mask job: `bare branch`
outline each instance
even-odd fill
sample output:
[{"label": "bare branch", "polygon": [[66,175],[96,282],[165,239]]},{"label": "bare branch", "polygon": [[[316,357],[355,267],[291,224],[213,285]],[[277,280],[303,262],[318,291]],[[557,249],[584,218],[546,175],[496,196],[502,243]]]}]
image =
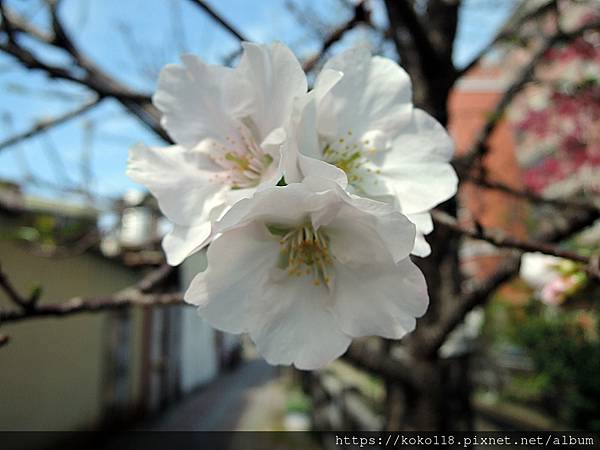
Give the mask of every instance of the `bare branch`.
[{"label": "bare branch", "polygon": [[211,7],[203,0],[189,0],[194,4],[198,6],[202,9],[213,19],[233,35],[240,41],[248,41],[248,39],[240,32],[227,21],[223,18]]},{"label": "bare branch", "polygon": [[510,248],[528,252],[540,252],[545,254],[567,259],[586,264],[590,264],[590,258],[572,251],[563,250],[554,245],[543,242],[524,240],[517,239],[506,235],[503,231],[497,230],[488,230],[478,227],[471,228],[460,225],[454,217],[440,210],[431,210],[433,221],[460,234],[471,238],[488,242],[497,247],[504,248]]},{"label": "bare branch", "polygon": [[3,5],[0,11],[3,21],[0,30],[13,35],[17,32],[29,35],[34,39],[41,43],[47,44],[51,44],[53,39],[52,35],[36,27],[32,26],[19,16],[13,13],[5,7]]},{"label": "bare branch", "polygon": [[152,104],[149,96],[132,91],[107,74],[80,53],[68,36],[55,10],[53,14],[53,29],[56,35],[50,36],[29,24],[22,24],[15,26],[15,20],[23,21],[5,10],[3,16],[3,30],[12,29],[21,29],[29,35],[54,48],[67,52],[73,59],[76,65],[84,71],[85,75],[76,75],[73,71],[66,68],[45,63],[14,40],[0,44],[0,50],[16,58],[19,63],[26,68],[44,71],[49,77],[67,80],[84,86],[96,92],[99,97],[113,97],[141,120],[152,131],[167,142],[172,143],[172,141],[160,124],[160,113]]},{"label": "bare branch", "polygon": [[[491,294],[501,285],[518,274],[520,267],[520,256],[512,256],[507,258],[495,274],[476,287],[464,293],[454,307],[447,312],[437,323],[420,332],[424,342],[419,348],[419,352],[427,356],[433,356],[445,341],[449,333],[464,320],[465,315],[474,308],[486,302]],[[558,242],[571,236],[593,224],[600,216],[600,210],[581,212],[575,217],[566,226],[558,227],[539,237],[540,241],[549,242]],[[588,270],[598,276],[598,258],[590,258]]]},{"label": "bare branch", "polygon": [[73,42],[67,33],[58,15],[58,6],[60,2],[56,0],[52,0],[48,2],[49,6],[53,33],[52,45],[62,48],[72,55],[74,59],[78,61],[81,57]]},{"label": "bare branch", "polygon": [[167,264],[164,264],[151,272],[146,276],[136,285],[136,289],[137,289],[143,293],[147,293],[158,287],[168,279],[168,277],[172,275],[174,271],[173,267]]},{"label": "bare branch", "polygon": [[443,317],[434,325],[430,329],[422,330],[420,334],[421,339],[418,351],[426,356],[433,356],[445,342],[447,337],[464,319],[467,314],[476,307],[486,302],[489,297],[503,284],[517,275],[520,267],[520,257],[516,256],[512,256],[506,260],[494,274],[471,290],[463,294],[459,302]]},{"label": "bare branch", "polygon": [[125,308],[133,306],[142,306],[149,307],[179,305],[188,305],[183,300],[183,294],[179,292],[152,294],[142,294],[137,291],[130,291],[132,292],[118,294],[110,296],[85,298],[75,297],[65,302],[59,303],[44,304],[27,311],[12,311],[0,312],[0,323],[16,322],[35,318],[54,317],[60,317],[89,312],[97,312]]},{"label": "bare branch", "polygon": [[353,17],[348,21],[330,32],[324,39],[318,52],[311,57],[304,61],[303,66],[304,71],[308,72],[315,68],[322,57],[329,49],[333,45],[340,40],[341,40],[345,33],[361,23],[370,23],[369,13],[364,6],[364,1],[360,1],[355,5]]},{"label": "bare branch", "polygon": [[411,369],[412,365],[397,359],[393,359],[385,352],[378,352],[374,351],[368,346],[366,342],[355,342],[349,348],[343,357],[347,361],[360,368],[372,373],[376,373],[386,379],[403,382],[412,386],[418,386],[420,382],[415,371]]},{"label": "bare branch", "polygon": [[514,22],[508,21],[497,33],[487,45],[479,51],[473,59],[459,70],[455,74],[457,79],[463,76],[480,62],[482,58],[486,55],[498,44],[507,39],[514,34],[519,27],[531,20],[536,18],[554,8],[551,2],[543,5],[522,16],[518,21]]},{"label": "bare branch", "polygon": [[183,294],[179,292],[149,294],[149,292],[165,284],[172,272],[172,267],[164,265],[150,273],[134,286],[122,290],[112,295],[84,298],[76,297],[66,301],[36,305],[39,298],[39,291],[33,293],[30,299],[25,299],[16,292],[4,273],[0,271],[0,285],[7,293],[13,302],[20,306],[20,310],[0,311],[0,323],[15,322],[35,318],[54,316],[67,316],[87,312],[97,312],[134,306],[164,306],[185,304],[183,300]]},{"label": "bare branch", "polygon": [[573,198],[567,199],[553,198],[549,198],[538,195],[528,190],[519,190],[498,181],[492,181],[483,177],[466,178],[466,179],[482,187],[502,192],[517,198],[521,198],[537,204],[545,204],[559,208],[574,208],[591,210],[598,208],[588,202]]},{"label": "bare branch", "polygon": [[0,287],[7,295],[10,300],[21,308],[26,309],[28,305],[28,300],[26,299],[18,293],[9,280],[7,276],[3,271],[0,265]]}]

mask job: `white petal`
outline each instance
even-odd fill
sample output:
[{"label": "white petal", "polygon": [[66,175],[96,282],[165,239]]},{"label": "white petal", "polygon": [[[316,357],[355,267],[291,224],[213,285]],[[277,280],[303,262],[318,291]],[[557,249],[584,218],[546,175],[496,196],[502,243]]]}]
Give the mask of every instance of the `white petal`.
[{"label": "white petal", "polygon": [[317,177],[330,180],[338,184],[344,189],[348,184],[348,179],[346,173],[342,170],[335,166],[319,159],[307,157],[300,154],[298,160],[301,171],[305,177]]},{"label": "white petal", "polygon": [[414,223],[418,231],[424,234],[428,234],[433,231],[434,227],[432,218],[430,213],[426,212],[427,213],[413,214],[407,214],[407,218],[413,223]]},{"label": "white petal", "polygon": [[355,136],[360,136],[370,130],[377,129],[387,134],[398,126],[398,120],[403,120],[402,115],[411,109],[411,86],[409,77],[401,67],[390,59],[379,57],[372,57],[366,48],[361,47],[348,50],[334,57],[326,63],[324,70],[337,70],[343,73],[343,77],[339,81],[323,99],[319,106],[319,132],[327,136],[340,136],[351,130]]},{"label": "white petal", "polygon": [[183,65],[167,65],[160,73],[157,90],[153,98],[154,103],[163,113],[162,124],[174,141],[190,149],[206,138],[213,138],[223,141],[228,137],[237,135],[236,126],[233,117],[241,117],[248,110],[250,102],[249,94],[250,88],[248,82],[242,78],[231,68],[205,64],[195,55],[182,55]]},{"label": "white petal", "polygon": [[261,45],[244,42],[243,47],[244,51],[239,65],[236,69],[237,76],[243,78],[248,81],[253,93],[251,105],[251,115],[263,138],[275,128],[282,126],[291,112],[294,98],[305,94],[307,90],[307,80],[300,64],[295,56],[285,45],[278,43],[271,45]]},{"label": "white petal", "polygon": [[174,224],[172,229],[163,239],[162,246],[166,256],[168,264],[173,266],[178,265],[186,258],[197,251],[201,249],[209,243],[211,236],[211,226],[210,222],[205,222],[195,226],[183,226]]},{"label": "white petal", "polygon": [[265,285],[265,290],[255,298],[249,311],[250,336],[255,343],[260,354],[271,364],[294,364],[297,368],[305,370],[315,370],[343,354],[352,340],[336,326],[334,317],[328,309],[329,298],[328,291],[324,286],[313,286],[311,278],[304,276],[299,277],[288,276],[286,272],[274,275],[275,279]]},{"label": "white petal", "polygon": [[273,158],[272,162],[268,167],[266,171],[262,173],[260,185],[256,188],[261,189],[270,186],[276,186],[284,174],[284,163],[282,156],[283,148],[286,142],[287,138],[286,132],[284,128],[276,128],[269,133],[261,143],[260,146],[265,152]]},{"label": "white petal", "polygon": [[336,302],[333,310],[340,328],[346,333],[353,337],[376,335],[391,339],[398,339],[415,328],[415,318],[424,315],[428,305],[428,297],[425,279],[419,269],[408,258],[395,265],[390,261],[378,265],[367,264],[354,267],[343,265],[336,266],[335,278]]},{"label": "white petal", "polygon": [[399,261],[407,257],[414,247],[415,233],[415,226],[409,219],[390,205],[369,199],[353,196],[346,199],[346,204],[341,208],[333,221],[327,225],[331,239],[332,251],[336,256],[345,262],[366,260],[378,261],[391,255],[393,261]]},{"label": "white petal", "polygon": [[425,237],[422,233],[417,231],[415,241],[414,247],[411,253],[416,256],[424,258],[431,254],[431,248]]},{"label": "white petal", "polygon": [[541,289],[542,288],[556,278],[559,273],[557,266],[561,263],[562,259],[554,256],[543,254],[539,252],[532,253],[528,252],[522,255],[521,258],[520,272],[519,276],[531,286],[537,289]]},{"label": "white petal", "polygon": [[383,182],[387,184],[396,195],[403,213],[408,214],[424,212],[453,196],[457,192],[458,177],[449,162],[453,151],[453,144],[445,129],[434,119],[423,111],[414,110],[411,121],[406,128],[398,130],[397,137],[393,142],[391,150],[385,153],[385,158],[381,166],[379,176]]},{"label": "white petal", "polygon": [[431,252],[431,248],[424,235],[428,234],[433,231],[433,222],[430,213],[422,213],[420,214],[408,214],[407,217],[411,222],[415,224],[417,232],[416,234],[414,247],[411,253],[414,255],[421,257],[427,257]]},{"label": "white petal", "polygon": [[207,252],[208,268],[194,278],[185,294],[185,301],[199,306],[198,313],[214,327],[227,332],[238,333],[246,331],[246,321],[248,302],[259,296],[268,273],[276,265],[279,249],[278,241],[266,234],[264,227],[252,225],[231,231],[215,239],[209,247]]},{"label": "white petal", "polygon": [[317,104],[321,101],[324,96],[337,84],[344,75],[339,70],[327,69],[323,69],[318,75],[315,81],[315,85],[311,92],[315,97]]},{"label": "white petal", "polygon": [[315,87],[309,94],[296,98],[288,133],[290,139],[285,143],[282,157],[284,161],[283,165],[285,178],[288,183],[299,182],[306,176],[312,175],[330,177],[340,183],[345,187],[347,183],[347,178],[340,170],[332,166],[323,168],[307,158],[312,158],[320,161],[322,157],[322,151],[318,140],[317,125],[317,105],[321,99],[342,77],[341,72],[330,70],[324,70],[318,75]]},{"label": "white petal", "polygon": [[387,156],[386,163],[394,163],[398,165],[401,163],[427,163],[434,162],[438,163],[443,162],[447,163],[452,158],[454,151],[454,144],[448,133],[440,123],[427,113],[419,109],[413,109],[407,121],[403,122],[403,127],[397,129],[394,140],[392,143],[393,148]]},{"label": "white petal", "polygon": [[320,160],[322,156],[316,128],[316,105],[314,92],[311,93],[298,99],[295,103],[288,134],[290,138],[286,142],[282,148],[282,153],[284,176],[287,183],[294,183],[301,182],[305,176],[313,175],[311,172],[312,166],[309,161],[304,163],[306,167],[301,167],[301,160],[304,155],[304,160],[311,159],[315,159]]},{"label": "white petal", "polygon": [[305,183],[294,183],[286,186],[273,187],[256,192],[252,199],[243,199],[231,207],[215,225],[215,231],[222,232],[242,226],[254,221],[259,221],[282,226],[295,226],[303,223],[310,213],[332,207],[332,200],[339,197],[331,190],[318,195],[311,191]]},{"label": "white petal", "polygon": [[448,164],[407,164],[400,167],[386,167],[382,173],[398,198],[402,212],[406,214],[420,213],[429,210],[437,205],[450,198],[456,193],[458,180],[453,168]]},{"label": "white petal", "polygon": [[297,102],[297,109],[294,113],[293,119],[295,122],[294,136],[295,140],[293,143],[297,145],[297,152],[306,156],[316,158],[321,158],[322,154],[318,138],[317,129],[317,105],[314,93],[310,93]]},{"label": "white petal", "polygon": [[127,171],[127,175],[133,180],[147,187],[157,199],[160,208],[169,220],[180,225],[198,225],[204,220],[208,220],[210,211],[221,203],[220,194],[222,186],[212,181],[216,169],[210,160],[203,153],[196,151],[190,151],[178,146],[162,148],[147,147],[143,145],[138,145],[130,149]]}]

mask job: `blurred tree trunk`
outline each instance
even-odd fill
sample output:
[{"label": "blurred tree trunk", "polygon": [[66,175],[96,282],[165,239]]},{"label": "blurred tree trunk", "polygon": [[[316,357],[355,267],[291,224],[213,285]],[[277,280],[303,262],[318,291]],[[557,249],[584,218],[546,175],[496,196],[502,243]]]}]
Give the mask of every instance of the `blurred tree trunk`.
[{"label": "blurred tree trunk", "polygon": [[[427,238],[432,248],[431,255],[424,259],[415,257],[415,261],[424,273],[428,283],[430,305],[427,313],[420,321],[416,332],[405,341],[422,382],[419,389],[405,384],[388,384],[388,397],[386,428],[392,430],[448,430],[468,427],[472,419],[469,404],[468,358],[441,360],[438,355],[425,355],[421,353],[419,326],[436,323],[444,304],[448,305],[459,291],[460,279],[458,260],[458,237],[447,228],[437,227]],[[416,106],[426,111],[446,127],[448,120],[448,96],[456,78],[456,70],[453,65],[452,54],[460,4],[460,0],[430,0],[425,11],[421,14],[417,13],[410,0],[386,0],[390,29],[402,65],[411,77],[413,88],[413,100]],[[456,201],[452,199],[439,207],[454,216],[456,212]],[[401,408],[399,402],[405,403]]]}]

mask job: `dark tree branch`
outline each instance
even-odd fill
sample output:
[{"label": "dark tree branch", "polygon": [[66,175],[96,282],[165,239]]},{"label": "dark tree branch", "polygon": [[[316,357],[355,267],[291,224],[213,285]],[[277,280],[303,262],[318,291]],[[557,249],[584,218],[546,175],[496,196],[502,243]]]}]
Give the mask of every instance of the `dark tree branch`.
[{"label": "dark tree branch", "polygon": [[[431,65],[431,70],[436,70],[438,65],[438,54],[425,30],[424,26],[414,9],[411,3],[407,0],[385,0],[390,24],[398,24],[410,34],[416,50],[422,59],[422,66]],[[396,30],[393,34],[397,47],[399,47],[396,41],[397,37]],[[402,53],[400,48],[398,48],[400,54]]]},{"label": "dark tree branch", "polygon": [[[0,8],[0,12],[2,19],[2,24],[0,27],[0,31],[4,31],[8,34],[14,36],[17,32],[28,35],[39,42],[45,44],[51,44],[53,39],[50,34],[29,24],[19,16],[13,13],[5,7]],[[4,2],[0,0],[0,5]]]},{"label": "dark tree branch", "polygon": [[203,0],[189,0],[194,4],[200,7],[205,12],[214,20],[233,35],[240,41],[249,41],[246,37],[221,16],[211,7]]},{"label": "dark tree branch", "polygon": [[539,7],[524,15],[518,21],[510,21],[503,27],[499,31],[492,39],[489,44],[482,48],[472,60],[456,72],[456,79],[460,78],[477,65],[493,48],[493,47],[514,35],[521,26],[531,20],[535,19],[553,9],[552,3],[550,2]]},{"label": "dark tree branch", "polygon": [[452,55],[458,22],[458,15],[462,0],[429,0],[427,6],[427,24],[426,31],[429,41],[442,60],[452,62]]},{"label": "dark tree branch", "polygon": [[172,275],[174,271],[173,267],[167,264],[162,264],[161,266],[151,272],[147,275],[136,285],[136,289],[143,293],[148,293],[155,289],[161,285]]},{"label": "dark tree branch", "polygon": [[131,291],[109,296],[85,298],[75,297],[65,302],[45,304],[36,307],[28,311],[10,311],[0,312],[0,323],[4,323],[15,322],[37,318],[52,317],[60,317],[89,312],[99,312],[137,306],[153,307],[157,306],[188,305],[183,300],[183,294],[179,292],[152,294],[143,294],[138,291]]},{"label": "dark tree branch", "polygon": [[39,290],[34,292],[29,299],[24,298],[15,290],[5,274],[0,270],[0,286],[7,294],[10,300],[19,306],[19,310],[0,311],[0,323],[14,322],[36,318],[55,316],[67,316],[87,312],[97,312],[134,306],[154,306],[185,305],[183,301],[183,294],[179,292],[159,293],[148,293],[166,284],[173,271],[171,267],[165,264],[150,273],[134,286],[122,290],[111,295],[86,298],[76,297],[66,301],[36,305],[39,298]]},{"label": "dark tree branch", "polygon": [[74,59],[79,62],[82,58],[70,36],[67,33],[58,15],[58,7],[60,3],[58,0],[51,0],[49,3],[49,7],[51,18],[51,23],[53,34],[52,45],[62,48],[74,57]]},{"label": "dark tree branch", "polygon": [[28,304],[28,300],[18,293],[0,266],[0,287],[6,294],[11,301],[22,309],[26,309]]},{"label": "dark tree branch", "polygon": [[[75,64],[86,73],[82,76],[73,74],[72,70],[45,63],[39,59],[31,52],[19,44],[15,40],[0,44],[0,50],[16,58],[19,63],[26,68],[45,72],[51,78],[64,79],[84,86],[96,92],[99,98],[112,97],[117,100],[144,123],[151,130],[160,137],[167,142],[172,143],[171,139],[160,124],[160,113],[152,104],[149,96],[132,91],[111,77],[77,51],[72,39],[68,35],[58,16],[55,6],[51,6],[52,26],[56,35],[50,36],[22,20],[15,15],[4,10],[2,15],[3,23],[2,29],[25,30],[22,32],[39,40],[45,44],[66,52],[72,57]],[[15,26],[13,20],[17,20],[19,25]]]},{"label": "dark tree branch", "polygon": [[598,209],[596,206],[588,202],[573,198],[567,199],[553,198],[549,198],[538,195],[528,190],[519,190],[500,182],[490,180],[484,177],[474,177],[465,179],[481,187],[499,191],[517,198],[521,198],[536,204],[544,204],[559,208],[574,208],[588,210]]},{"label": "dark tree branch", "polygon": [[[464,293],[457,302],[454,308],[450,309],[437,323],[420,332],[422,339],[418,351],[427,357],[435,355],[448,336],[464,319],[468,312],[487,301],[490,296],[498,287],[518,274],[520,267],[520,256],[508,257],[496,273],[476,287]],[[556,243],[568,238],[593,224],[600,216],[600,210],[581,212],[566,225],[554,229],[540,237],[540,241]],[[592,258],[590,262],[590,268],[598,277],[598,258]]]},{"label": "dark tree branch", "polygon": [[351,30],[357,25],[361,23],[370,24],[369,12],[364,8],[364,1],[360,1],[355,5],[353,17],[348,21],[330,32],[324,39],[318,52],[303,63],[303,68],[305,72],[310,72],[316,66],[323,56],[329,49],[333,45],[337,42],[342,39],[345,33]]},{"label": "dark tree branch", "polygon": [[483,282],[463,294],[457,304],[439,321],[433,326],[421,331],[419,345],[419,352],[426,357],[433,357],[446,340],[448,335],[462,322],[468,313],[476,307],[486,302],[491,295],[503,284],[517,275],[520,268],[520,257],[516,256],[510,256],[500,267],[494,274]]},{"label": "dark tree branch", "polygon": [[582,255],[572,251],[564,250],[554,245],[543,242],[516,239],[499,230],[487,230],[480,227],[468,227],[460,225],[454,217],[442,211],[436,210],[431,211],[434,222],[440,225],[448,228],[460,234],[471,238],[488,242],[499,248],[510,248],[528,252],[539,252],[550,255],[571,260],[588,265],[590,264],[590,257]]},{"label": "dark tree branch", "polygon": [[388,380],[399,381],[414,387],[418,386],[420,382],[415,371],[411,369],[411,364],[397,359],[393,359],[385,352],[375,352],[364,342],[359,341],[352,344],[344,355],[343,358],[354,366],[376,374]]}]

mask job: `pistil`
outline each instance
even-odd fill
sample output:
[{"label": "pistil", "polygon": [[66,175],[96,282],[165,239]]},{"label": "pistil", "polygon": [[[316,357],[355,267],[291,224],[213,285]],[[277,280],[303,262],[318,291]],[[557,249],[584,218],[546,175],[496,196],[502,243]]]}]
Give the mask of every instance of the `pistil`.
[{"label": "pistil", "polygon": [[321,230],[315,230],[311,223],[309,223],[286,232],[282,236],[280,240],[281,256],[281,267],[287,270],[288,276],[312,276],[314,286],[324,285],[330,287],[332,280],[330,270],[333,263],[329,250],[328,239],[325,233]]},{"label": "pistil", "polygon": [[254,136],[249,127],[242,121],[238,128],[239,135],[235,138],[228,137],[224,145],[215,141],[212,143],[211,154],[213,161],[225,169],[216,179],[230,185],[232,189],[236,189],[256,187],[259,183],[264,173],[266,172],[273,161],[272,156],[264,152],[262,148],[257,144]]}]

